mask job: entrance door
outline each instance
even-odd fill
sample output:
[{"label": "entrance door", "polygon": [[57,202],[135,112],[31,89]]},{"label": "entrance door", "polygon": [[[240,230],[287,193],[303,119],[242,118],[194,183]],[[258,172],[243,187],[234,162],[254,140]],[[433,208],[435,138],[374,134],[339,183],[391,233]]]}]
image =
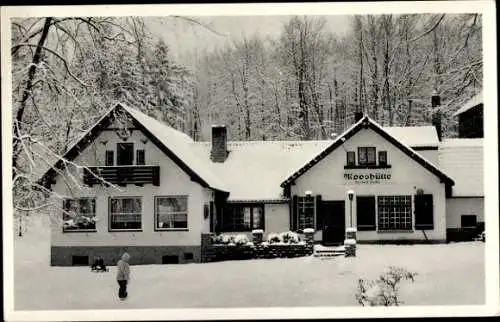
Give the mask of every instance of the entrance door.
[{"label": "entrance door", "polygon": [[323,218],[323,245],[338,245],[343,243],[345,236],[345,203],[342,199],[342,201],[322,201],[319,211],[321,211],[321,218]]}]

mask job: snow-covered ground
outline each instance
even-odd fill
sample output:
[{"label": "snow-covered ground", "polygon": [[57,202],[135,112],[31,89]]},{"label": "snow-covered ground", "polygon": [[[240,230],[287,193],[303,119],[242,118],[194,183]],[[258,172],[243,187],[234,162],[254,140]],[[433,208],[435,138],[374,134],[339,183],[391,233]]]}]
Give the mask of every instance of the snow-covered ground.
[{"label": "snow-covered ground", "polygon": [[15,238],[15,265],[14,290],[15,310],[102,309],[131,308],[177,308],[303,306],[357,306],[355,295],[358,278],[375,278],[391,264],[419,273],[414,283],[403,282],[401,289],[401,299],[408,305],[440,305],[483,304],[485,299],[484,270],[484,244],[479,242],[433,245],[398,246],[394,245],[358,245],[357,258],[336,257],[327,259],[309,257],[286,259],[273,259],[178,265],[154,265],[132,266],[132,279],[129,286],[129,298],[123,302],[117,298],[117,285],[115,279],[116,267],[111,267],[108,273],[92,273],[87,267],[49,267],[49,242],[48,233],[39,228],[30,227],[25,236]]}]

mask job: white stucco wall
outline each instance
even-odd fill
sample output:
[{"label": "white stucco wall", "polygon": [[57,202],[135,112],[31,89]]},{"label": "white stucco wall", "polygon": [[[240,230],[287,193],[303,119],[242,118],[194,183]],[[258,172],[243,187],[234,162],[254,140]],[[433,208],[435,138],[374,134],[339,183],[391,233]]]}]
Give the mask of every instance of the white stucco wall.
[{"label": "white stucco wall", "polygon": [[446,206],[446,216],[447,228],[461,228],[461,215],[477,215],[477,222],[484,222],[484,198],[480,197],[472,197],[470,198],[451,198],[447,199]]},{"label": "white stucco wall", "polygon": [[438,167],[439,167],[439,154],[437,149],[435,150],[421,150],[417,151],[421,156],[430,162],[434,165]]},{"label": "white stucco wall", "polygon": [[[433,194],[434,210],[434,230],[425,232],[429,239],[444,240],[446,235],[445,194],[445,184],[441,183],[439,178],[424,168],[411,158],[371,129],[363,129],[356,134],[297,179],[291,190],[292,195],[304,196],[306,190],[312,191],[313,195],[322,194],[322,200],[345,200],[345,217],[346,227],[349,227],[349,202],[346,192],[351,188],[358,195],[415,195],[417,189],[422,188],[426,194]],[[358,146],[374,146],[378,151],[383,150],[387,151],[388,164],[393,166],[389,169],[343,169],[346,162],[346,151],[357,151]],[[358,232],[358,240],[365,240],[425,239],[422,232],[413,230],[406,232],[390,232],[368,231]],[[379,183],[358,183],[344,179],[344,173],[361,174],[378,173],[391,174],[391,180],[379,180]],[[354,198],[352,213],[353,226],[356,226],[356,202]],[[317,233],[314,239],[321,240],[321,233]],[[413,214],[412,222],[414,227],[415,220]]]},{"label": "white stucco wall", "polygon": [[289,204],[265,204],[265,233],[274,232],[278,233],[285,232],[290,230],[290,225]]},{"label": "white stucco wall", "polygon": [[[114,188],[96,185],[91,188],[84,186],[80,176],[79,181],[82,185],[82,189],[74,189],[72,195],[61,176],[56,177],[56,183],[52,188],[57,193],[76,197],[96,197],[97,232],[80,233],[76,232],[62,233],[62,224],[54,224],[52,228],[51,241],[52,246],[116,246],[135,245],[139,246],[200,245],[200,231],[209,231],[209,223],[203,217],[203,205],[211,200],[212,196],[211,191],[191,180],[189,176],[149,140],[145,143],[140,141],[147,138],[138,130],[134,130],[133,135],[125,142],[134,142],[134,149],[145,149],[145,165],[160,165],[160,186],[154,186],[148,183],[142,187],[131,184],[119,188],[123,191],[118,191]],[[188,231],[154,231],[154,196],[183,195],[188,196]],[[108,199],[114,196],[127,196],[142,197],[142,231],[126,232],[108,232]],[[78,164],[93,165],[104,165],[105,150],[116,150],[116,143],[122,142],[113,131],[103,131],[99,136],[74,162]]]}]

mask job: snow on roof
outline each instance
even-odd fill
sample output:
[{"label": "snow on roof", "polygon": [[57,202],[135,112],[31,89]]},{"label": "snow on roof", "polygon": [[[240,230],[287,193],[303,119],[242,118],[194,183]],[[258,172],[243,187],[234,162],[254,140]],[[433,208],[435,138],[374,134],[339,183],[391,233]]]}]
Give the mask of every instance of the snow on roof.
[{"label": "snow on roof", "polygon": [[465,112],[476,106],[477,106],[483,103],[483,99],[482,90],[468,101],[452,115],[455,116],[456,116]]},{"label": "snow on roof", "polygon": [[433,126],[415,126],[411,127],[382,127],[387,133],[402,143],[408,146],[413,147],[419,147],[428,146],[437,147],[439,144],[439,140],[437,134],[436,128]]},{"label": "snow on roof", "polygon": [[178,157],[192,170],[202,178],[212,188],[219,190],[228,192],[226,186],[211,171],[209,165],[194,154],[191,148],[191,145],[194,141],[186,134],[172,128],[141,112],[137,110],[120,103],[120,105],[138,121],[142,124],[159,140]]},{"label": "snow on roof", "polygon": [[318,154],[330,144],[331,140],[323,141],[234,141],[228,142],[229,155],[224,163],[211,163],[210,158],[211,143],[207,142],[196,142],[191,145],[196,154],[211,166],[211,170],[225,183],[230,192],[229,200],[278,200],[283,199],[280,183],[285,180],[294,171],[305,164],[312,157]]},{"label": "snow on roof", "polygon": [[446,139],[442,141],[439,150],[439,159],[440,167],[450,175],[455,180],[455,186],[453,187],[452,196],[462,197],[469,196],[484,196],[483,149],[483,138],[479,139]]}]

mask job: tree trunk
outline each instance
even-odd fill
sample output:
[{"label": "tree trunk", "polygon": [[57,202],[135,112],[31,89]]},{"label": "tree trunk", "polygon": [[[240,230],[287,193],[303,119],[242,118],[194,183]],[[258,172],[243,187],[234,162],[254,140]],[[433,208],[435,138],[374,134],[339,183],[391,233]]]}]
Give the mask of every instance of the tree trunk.
[{"label": "tree trunk", "polygon": [[38,64],[40,63],[41,56],[42,52],[42,48],[45,42],[51,25],[52,18],[50,17],[45,19],[43,30],[34,54],[31,66],[28,73],[28,77],[25,89],[23,93],[19,108],[16,115],[13,132],[14,136],[13,141],[13,179],[15,176],[15,170],[17,167],[18,160],[20,152],[20,139],[19,139],[22,127],[23,116],[25,111],[27,102],[30,97],[32,93],[33,80],[34,80]]}]

